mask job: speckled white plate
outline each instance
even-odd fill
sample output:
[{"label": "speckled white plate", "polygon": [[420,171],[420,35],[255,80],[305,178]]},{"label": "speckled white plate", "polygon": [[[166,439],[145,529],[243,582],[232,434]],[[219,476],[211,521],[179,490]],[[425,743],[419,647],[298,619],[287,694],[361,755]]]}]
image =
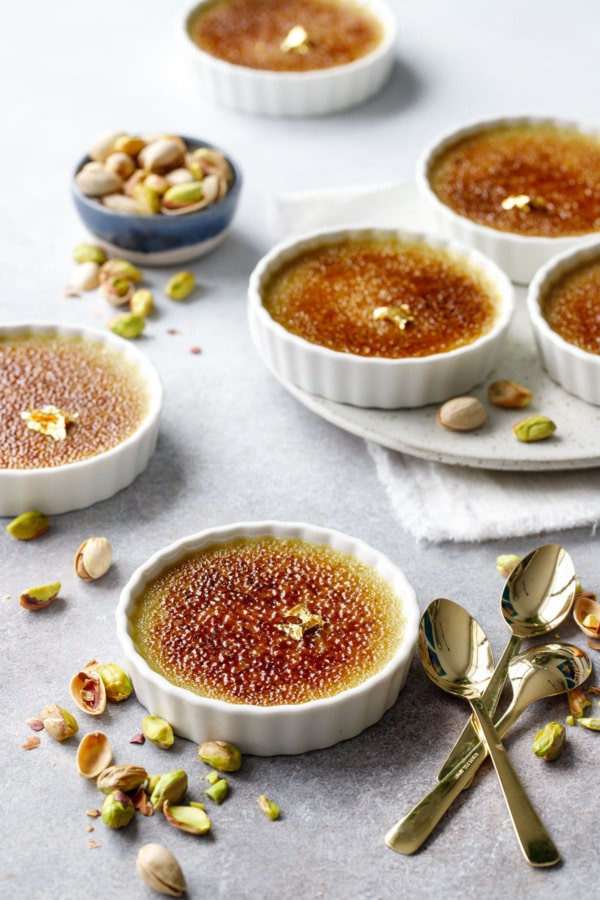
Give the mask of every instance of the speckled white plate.
[{"label": "speckled white plate", "polygon": [[[482,399],[489,407],[489,419],[480,431],[464,434],[446,431],[435,423],[436,406],[395,410],[364,409],[330,401],[307,393],[279,378],[284,387],[304,405],[321,417],[347,431],[391,449],[436,462],[488,469],[522,471],[539,471],[589,468],[600,465],[600,407],[590,405],[569,394],[552,382],[539,362],[526,309],[526,287],[515,287],[516,312],[505,343],[503,361],[485,383],[469,393]],[[503,377],[529,386],[535,397],[527,410],[502,410],[487,404],[486,389],[489,382]],[[512,435],[512,425],[527,415],[536,413],[547,415],[557,424],[557,431],[551,439],[535,443],[520,443]],[[403,203],[398,212],[398,226],[413,229],[431,227],[425,212],[420,206],[416,186],[408,182],[402,192]]]}]

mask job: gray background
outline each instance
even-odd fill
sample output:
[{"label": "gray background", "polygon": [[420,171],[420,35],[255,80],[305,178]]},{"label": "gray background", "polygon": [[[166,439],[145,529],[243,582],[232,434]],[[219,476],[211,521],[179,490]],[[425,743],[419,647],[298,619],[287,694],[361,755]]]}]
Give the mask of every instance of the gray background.
[{"label": "gray background", "polygon": [[[382,835],[424,793],[466,717],[466,706],[430,685],[415,658],[405,691],[379,724],[341,746],[296,757],[247,758],[227,802],[213,811],[214,831],[202,839],[174,831],[156,816],[114,833],[98,822],[90,834],[85,809],[99,805],[99,795],[75,770],[76,742],[59,745],[43,734],[40,748],[28,753],[20,746],[31,733],[24,722],[50,701],[69,706],[68,680],[89,658],[120,662],[113,615],[121,587],[137,566],[160,547],[190,532],[239,520],[273,518],[308,521],[348,531],[389,554],[416,588],[421,608],[441,594],[462,602],[479,618],[499,655],[509,635],[498,610],[502,580],[494,568],[498,552],[525,552],[549,540],[565,544],[587,589],[598,588],[597,537],[587,529],[476,545],[415,543],[395,519],[364,442],[324,422],[293,399],[267,372],[250,343],[245,316],[245,289],[250,270],[271,244],[265,209],[272,194],[282,191],[411,178],[419,151],[437,132],[465,119],[508,113],[557,114],[593,122],[597,115],[599,10],[592,0],[485,3],[471,0],[392,2],[398,17],[397,63],[390,84],[363,107],[320,120],[270,120],[218,109],[202,99],[175,46],[172,21],[176,6],[158,1],[47,4],[37,0],[5,8],[0,69],[3,94],[0,205],[0,320],[47,318],[102,326],[112,312],[97,295],[65,299],[72,247],[86,236],[69,201],[69,173],[96,134],[110,128],[170,130],[206,138],[228,149],[244,168],[245,184],[234,231],[215,253],[191,266],[201,287],[190,302],[176,306],[161,295],[168,271],[146,271],[160,307],[139,345],[156,365],[165,385],[166,403],[156,452],[146,472],[126,491],[92,508],[57,517],[45,537],[25,545],[0,532],[0,741],[0,897],[148,898],[133,869],[136,852],[144,841],[161,841],[173,849],[184,867],[192,898],[338,898],[559,896],[593,888],[600,737],[582,729],[569,731],[569,749],[554,765],[538,761],[529,750],[536,729],[567,712],[563,697],[530,708],[510,735],[509,748],[524,782],[565,858],[554,870],[531,870],[521,858],[493,772],[487,765],[471,791],[461,797],[425,850],[411,858],[386,849]],[[203,791],[195,745],[180,739],[168,754],[150,745],[129,746],[145,712],[134,699],[109,709],[100,724],[110,736],[119,763],[134,762],[158,772],[182,766],[188,771],[196,798]],[[72,559],[82,539],[97,534],[111,538],[116,563],[104,579],[85,585],[72,572]],[[44,614],[28,614],[17,602],[23,588],[55,579],[63,581],[62,599]],[[281,805],[282,820],[273,824],[258,812],[254,798],[264,791]],[[570,626],[560,636],[586,643]]]}]

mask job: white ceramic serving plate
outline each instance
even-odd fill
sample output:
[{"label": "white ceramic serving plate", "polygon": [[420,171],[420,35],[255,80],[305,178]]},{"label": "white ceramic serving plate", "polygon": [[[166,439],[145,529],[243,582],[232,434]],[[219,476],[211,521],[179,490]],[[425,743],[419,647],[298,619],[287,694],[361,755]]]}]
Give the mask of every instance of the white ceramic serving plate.
[{"label": "white ceramic serving plate", "polygon": [[110,497],[130,484],[146,467],[155,447],[163,398],[163,389],[157,373],[146,357],[130,342],[116,336],[109,331],[103,332],[74,324],[35,322],[0,324],[0,338],[26,333],[74,336],[105,345],[120,353],[138,367],[146,382],[150,398],[149,410],[145,419],[135,433],[110,450],[85,460],[61,466],[32,469],[0,469],[0,516],[15,516],[33,508],[48,514],[58,514],[86,507]]},{"label": "white ceramic serving plate", "polygon": [[383,29],[383,40],[373,52],[350,64],[323,69],[297,73],[260,70],[233,64],[213,56],[200,49],[190,36],[190,26],[197,11],[214,0],[197,0],[186,5],[176,23],[177,32],[192,70],[190,74],[204,95],[214,102],[246,113],[290,117],[325,115],[360,104],[378,92],[390,76],[394,61],[396,33],[396,20],[389,6],[382,0],[352,0],[355,5],[364,7],[380,21]]},{"label": "white ceramic serving plate", "polygon": [[[394,229],[357,228],[318,231],[279,244],[260,260],[249,278],[248,311],[251,335],[261,357],[278,376],[308,392],[333,401],[360,407],[373,407],[383,409],[412,408],[442,401],[465,392],[484,380],[496,363],[514,308],[512,284],[497,266],[477,251],[428,235]],[[497,318],[490,332],[468,345],[448,352],[425,357],[396,359],[360,356],[336,351],[310,342],[291,333],[274,321],[262,303],[262,290],[266,280],[286,262],[308,249],[349,239],[362,239],[375,236],[398,237],[414,244],[422,243],[446,251],[469,268],[481,273],[500,297]]]},{"label": "white ceramic serving plate", "polygon": [[551,378],[565,390],[577,397],[591,404],[600,405],[600,356],[586,351],[568,342],[551,328],[541,312],[541,303],[546,293],[559,278],[583,264],[594,260],[600,262],[600,239],[584,247],[568,250],[551,260],[539,270],[531,283],[527,298],[527,306],[538,352],[543,366]]},{"label": "white ceramic serving plate", "polygon": [[430,186],[429,175],[433,164],[440,154],[461,139],[495,127],[517,125],[550,125],[577,131],[584,134],[600,137],[600,130],[574,121],[551,117],[515,116],[476,121],[450,130],[438,136],[425,148],[418,161],[416,176],[418,189],[429,211],[433,230],[440,235],[474,247],[494,260],[512,280],[520,284],[527,284],[538,269],[556,255],[572,247],[589,241],[590,236],[552,237],[525,236],[486,227],[458,214],[440,200]]},{"label": "white ceramic serving plate", "polygon": [[[136,571],[123,589],[116,612],[118,637],[138,700],[153,714],[161,716],[171,723],[177,734],[199,743],[211,739],[231,740],[244,752],[264,756],[295,754],[326,747],[355,736],[374,723],[394,704],[405,681],[416,644],[420,616],[415,592],[401,571],[385,556],[362,541],[337,531],[301,523],[267,521],[235,524],[209,529],[184,538],[156,553]],[[263,535],[295,538],[330,547],[353,556],[374,569],[389,582],[402,601],[406,622],[403,640],[392,660],[378,673],[356,687],[343,691],[333,697],[300,704],[265,707],[247,704],[236,704],[202,697],[174,685],[151,669],[135,649],[130,632],[129,617],[136,599],[147,584],[166,567],[189,553],[219,542]]]}]

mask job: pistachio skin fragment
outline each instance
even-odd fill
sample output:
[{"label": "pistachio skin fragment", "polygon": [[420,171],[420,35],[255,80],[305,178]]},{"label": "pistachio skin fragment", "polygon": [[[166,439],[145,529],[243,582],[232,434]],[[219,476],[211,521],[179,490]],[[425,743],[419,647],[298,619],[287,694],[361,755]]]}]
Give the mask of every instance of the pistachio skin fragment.
[{"label": "pistachio skin fragment", "polygon": [[567,696],[570,714],[574,716],[576,719],[580,719],[583,714],[583,712],[587,707],[591,706],[591,702],[581,688],[575,688],[567,692]]},{"label": "pistachio skin fragment", "polygon": [[163,749],[168,749],[174,744],[174,734],[171,725],[165,720],[159,716],[147,715],[142,722],[142,730],[147,739],[156,745]]},{"label": "pistachio skin fragment", "polygon": [[113,765],[103,770],[98,777],[96,783],[99,790],[104,794],[108,794],[114,791],[121,791],[125,793],[131,793],[137,791],[146,780],[148,776],[146,770],[140,766],[126,765]]},{"label": "pistachio skin fragment", "polygon": [[25,608],[31,611],[36,611],[48,607],[57,597],[61,587],[60,581],[28,589],[20,595],[20,605]]},{"label": "pistachio skin fragment", "polygon": [[488,388],[488,399],[495,406],[503,408],[523,408],[527,406],[533,398],[533,393],[527,388],[515,382],[508,380],[500,380],[492,383]]},{"label": "pistachio skin fragment", "polygon": [[112,546],[108,539],[101,537],[92,537],[83,542],[76,553],[74,564],[76,574],[83,580],[90,581],[102,577],[109,569],[112,563]]},{"label": "pistachio skin fragment", "polygon": [[257,803],[262,812],[271,820],[273,821],[279,818],[280,814],[280,810],[278,806],[270,800],[263,794],[257,798]]},{"label": "pistachio skin fragment", "polygon": [[109,663],[98,666],[97,671],[101,678],[105,687],[107,699],[111,702],[120,702],[128,698],[133,693],[133,685],[126,672],[119,666],[113,663]]},{"label": "pistachio skin fragment", "polygon": [[182,271],[174,274],[170,279],[165,287],[165,292],[167,296],[174,300],[180,301],[186,299],[192,292],[195,286],[195,276],[191,273],[187,271]]},{"label": "pistachio skin fragment", "polygon": [[513,433],[517,439],[522,442],[533,442],[546,439],[552,436],[556,430],[556,425],[552,420],[545,416],[541,415],[532,415],[520,421],[514,425],[512,429]]},{"label": "pistachio skin fragment", "polygon": [[170,850],[156,843],[148,843],[139,850],[136,861],[136,870],[141,880],[152,889],[163,895],[179,897],[186,891],[187,885],[181,868],[176,858]]},{"label": "pistachio skin fragment", "polygon": [[221,772],[234,772],[240,769],[242,762],[241,752],[237,746],[231,743],[218,740],[204,742],[199,746],[198,751],[199,759]]},{"label": "pistachio skin fragment", "polygon": [[48,516],[41,512],[37,511],[26,511],[15,518],[5,527],[8,534],[19,540],[32,540],[44,534],[50,527],[50,520]]},{"label": "pistachio skin fragment", "polygon": [[566,740],[566,732],[565,728],[561,723],[555,722],[551,722],[537,733],[532,746],[533,751],[536,756],[544,760],[549,761],[557,759],[561,754],[565,746]]},{"label": "pistachio skin fragment", "polygon": [[75,735],[79,730],[78,725],[74,717],[66,710],[56,704],[49,704],[43,708],[40,714],[40,719],[43,723],[44,728],[54,740],[61,742]]},{"label": "pistachio skin fragment", "polygon": [[171,806],[167,800],[163,807],[163,813],[168,823],[179,830],[196,835],[207,833],[211,828],[211,820],[205,811],[197,807],[187,806]]},{"label": "pistachio skin fragment", "polygon": [[145,319],[142,315],[124,313],[111,320],[109,327],[112,332],[125,339],[134,339],[140,336],[145,328]]},{"label": "pistachio skin fragment", "polygon": [[465,396],[452,398],[444,403],[438,410],[436,416],[437,423],[446,429],[452,431],[466,432],[473,431],[481,427],[487,419],[487,412],[483,404],[478,398]]},{"label": "pistachio skin fragment", "polygon": [[118,829],[124,827],[131,821],[135,814],[135,808],[130,797],[122,791],[116,790],[107,795],[102,805],[101,816],[104,823],[109,827],[113,829]]},{"label": "pistachio skin fragment", "polygon": [[229,792],[229,785],[226,779],[222,778],[218,778],[204,793],[217,804],[221,804],[227,796]]},{"label": "pistachio skin fragment", "polygon": [[188,787],[188,778],[185,770],[174,770],[159,776],[153,776],[148,779],[148,790],[150,795],[149,799],[153,807],[158,810],[162,810],[165,802],[179,803],[186,794]]}]

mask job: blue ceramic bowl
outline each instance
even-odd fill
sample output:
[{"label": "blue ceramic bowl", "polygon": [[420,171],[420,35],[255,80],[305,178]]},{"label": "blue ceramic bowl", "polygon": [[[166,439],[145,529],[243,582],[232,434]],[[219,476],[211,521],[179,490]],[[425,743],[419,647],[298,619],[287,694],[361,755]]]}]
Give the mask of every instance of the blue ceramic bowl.
[{"label": "blue ceramic bowl", "polygon": [[84,225],[110,254],[136,263],[150,265],[169,265],[188,261],[210,252],[227,234],[236,210],[242,184],[242,175],[239,168],[229,155],[214,145],[198,139],[181,136],[190,151],[204,145],[218,150],[226,156],[232,168],[234,180],[226,196],[203,209],[181,215],[135,215],[108,209],[98,201],[83,195],[74,177],[84,164],[91,160],[87,155],[78,163],[71,181],[71,190],[76,209]]}]

